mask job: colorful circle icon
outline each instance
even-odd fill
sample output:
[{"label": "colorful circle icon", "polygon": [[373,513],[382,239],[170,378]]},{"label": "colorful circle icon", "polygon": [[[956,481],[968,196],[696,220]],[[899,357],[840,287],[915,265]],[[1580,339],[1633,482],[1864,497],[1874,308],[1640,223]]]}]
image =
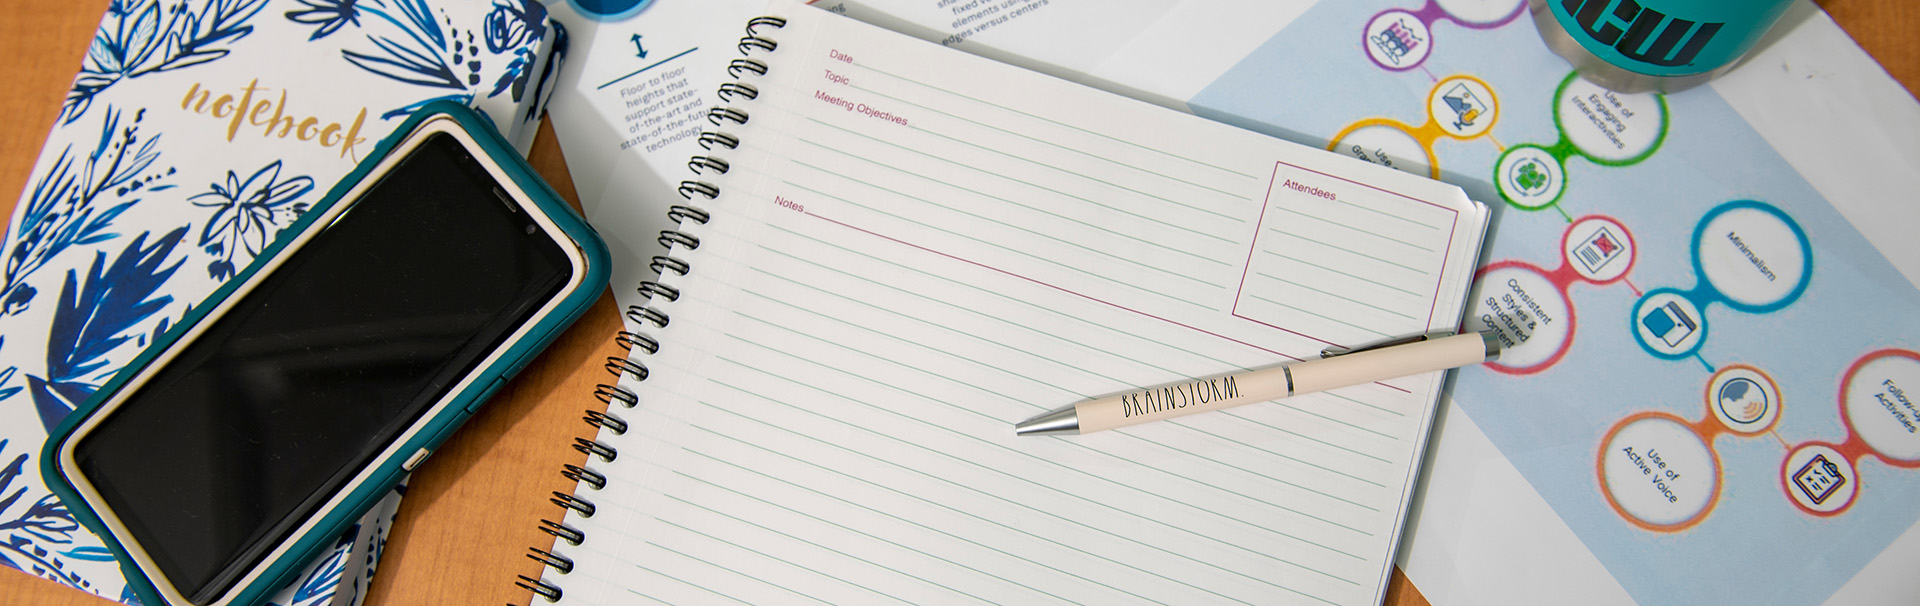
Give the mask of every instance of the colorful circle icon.
[{"label": "colorful circle icon", "polygon": [[1501,156],[1495,170],[1495,184],[1501,195],[1519,208],[1531,210],[1545,208],[1557,201],[1566,188],[1565,171],[1559,160],[1543,148],[1529,143],[1512,147]]},{"label": "colorful circle icon", "polygon": [[1781,469],[1782,485],[1795,505],[1809,513],[1822,516],[1837,515],[1853,503],[1859,483],[1856,469],[1851,461],[1830,445],[1816,443],[1801,446],[1793,451],[1786,459]]},{"label": "colorful circle icon", "polygon": [[1382,68],[1392,71],[1404,71],[1419,66],[1432,51],[1432,33],[1426,23],[1416,15],[1402,10],[1389,10],[1376,15],[1366,26],[1363,43],[1370,59]]},{"label": "colorful circle icon", "polygon": [[1607,284],[1624,278],[1635,262],[1635,244],[1631,233],[1619,222],[1609,217],[1589,216],[1578,220],[1567,230],[1561,244],[1566,265],[1582,278],[1597,284]]},{"label": "colorful circle icon", "polygon": [[1706,395],[1708,407],[1715,419],[1730,431],[1742,435],[1755,435],[1770,431],[1778,419],[1781,408],[1780,392],[1772,378],[1752,367],[1743,365],[1729,365],[1716,372],[1708,384]]},{"label": "colorful circle icon", "polygon": [[1663,288],[1650,293],[1639,301],[1630,317],[1633,331],[1643,348],[1658,357],[1666,359],[1676,359],[1695,353],[1704,341],[1707,331],[1706,319],[1700,307],[1677,291]]},{"label": "colorful circle icon", "polygon": [[1488,84],[1473,76],[1457,75],[1443,80],[1431,90],[1428,102],[1429,116],[1440,129],[1448,135],[1460,139],[1470,139],[1486,133],[1493,127],[1498,117],[1498,100]]}]

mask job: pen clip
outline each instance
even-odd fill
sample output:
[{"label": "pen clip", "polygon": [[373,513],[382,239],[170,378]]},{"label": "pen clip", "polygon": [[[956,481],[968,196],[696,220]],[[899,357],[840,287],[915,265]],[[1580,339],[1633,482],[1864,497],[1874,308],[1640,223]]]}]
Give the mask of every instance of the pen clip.
[{"label": "pen clip", "polygon": [[1331,346],[1323,349],[1320,354],[1323,359],[1342,355],[1411,343],[1421,342],[1455,335],[1456,333],[1448,331],[1434,331],[1426,333],[1407,336],[1390,337],[1385,339],[1365,343],[1351,347]]}]

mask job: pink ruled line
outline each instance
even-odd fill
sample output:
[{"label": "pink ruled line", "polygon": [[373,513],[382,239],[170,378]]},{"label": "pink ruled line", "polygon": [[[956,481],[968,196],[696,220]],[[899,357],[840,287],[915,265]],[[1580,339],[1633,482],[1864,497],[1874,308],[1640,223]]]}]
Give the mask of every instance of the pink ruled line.
[{"label": "pink ruled line", "polygon": [[[1020,274],[879,233],[808,211],[802,211],[808,216],[884,240],[994,272],[1110,307],[1258,350],[1297,361],[1302,359],[1250,343],[1095,297]],[[1382,382],[1375,382],[1375,384],[1404,393],[1411,394],[1410,390]]]}]

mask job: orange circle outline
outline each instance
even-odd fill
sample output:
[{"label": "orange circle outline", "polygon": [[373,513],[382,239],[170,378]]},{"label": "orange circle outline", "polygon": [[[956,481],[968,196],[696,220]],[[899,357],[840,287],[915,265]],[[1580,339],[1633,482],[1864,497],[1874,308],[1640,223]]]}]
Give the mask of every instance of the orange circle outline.
[{"label": "orange circle outline", "polygon": [[[1700,434],[1694,425],[1678,415],[1662,411],[1643,411],[1628,416],[1617,422],[1607,431],[1601,442],[1601,449],[1594,463],[1596,478],[1601,492],[1608,504],[1620,517],[1644,530],[1669,533],[1682,531],[1697,525],[1708,517],[1717,507],[1724,482],[1723,465],[1716,450],[1708,439]],[[1713,469],[1713,485],[1706,504],[1699,513],[1685,520],[1669,525],[1660,525],[1644,521],[1625,511],[1614,497],[1605,476],[1604,456],[1614,436],[1627,425],[1651,418],[1658,418],[1674,422],[1695,435],[1709,453]]]},{"label": "orange circle outline", "polygon": [[[1861,436],[1848,411],[1848,400],[1852,381],[1865,365],[1886,357],[1905,357],[1920,363],[1920,352],[1897,348],[1885,348],[1871,352],[1855,361],[1843,375],[1840,385],[1837,407],[1839,415],[1849,435],[1850,441],[1858,440],[1863,447],[1884,463],[1898,468],[1913,469],[1920,468],[1920,460],[1907,460],[1895,459],[1876,449]],[[1858,465],[1855,460],[1856,474]]]}]

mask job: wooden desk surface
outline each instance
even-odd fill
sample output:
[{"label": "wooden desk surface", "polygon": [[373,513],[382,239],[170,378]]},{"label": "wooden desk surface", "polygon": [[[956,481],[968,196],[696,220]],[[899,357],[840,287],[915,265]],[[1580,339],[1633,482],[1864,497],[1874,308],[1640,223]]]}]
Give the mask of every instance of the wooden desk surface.
[{"label": "wooden desk surface", "polygon": [[[518,575],[538,576],[541,565],[522,556],[528,546],[547,546],[552,540],[533,525],[536,520],[559,512],[545,497],[552,491],[570,491],[572,483],[559,476],[557,456],[585,457],[564,448],[576,436],[588,436],[581,410],[603,406],[591,396],[594,386],[607,378],[599,359],[624,353],[609,340],[619,328],[619,317],[610,296],[604,296],[594,309],[510,384],[415,473],[366,604],[528,604],[531,594],[513,583]],[[11,0],[0,4],[0,57],[7,57],[6,86],[0,93],[0,120],[0,207],[10,214],[109,0]],[[1920,29],[1920,12],[1904,0],[1818,0],[1823,7],[1911,93],[1920,88],[1920,42],[1911,35]],[[72,605],[112,603],[13,571],[0,571],[0,604]],[[578,202],[550,127],[544,126],[531,154],[532,163],[569,201]],[[1388,604],[1427,604],[1397,571]]]}]

